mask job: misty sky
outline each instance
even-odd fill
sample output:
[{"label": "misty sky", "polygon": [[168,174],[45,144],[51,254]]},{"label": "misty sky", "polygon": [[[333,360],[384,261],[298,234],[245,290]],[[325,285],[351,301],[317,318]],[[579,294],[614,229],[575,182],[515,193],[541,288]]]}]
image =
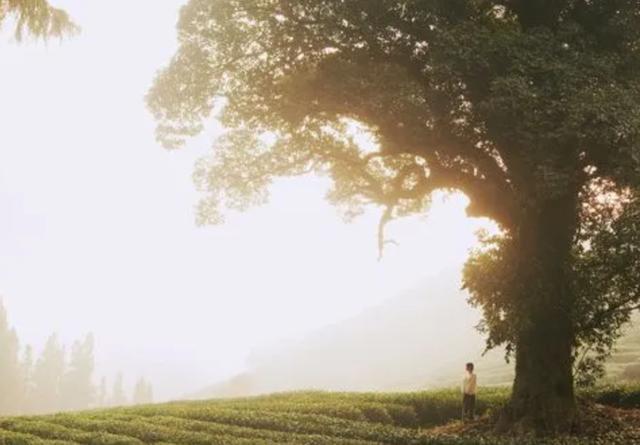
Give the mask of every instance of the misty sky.
[{"label": "misty sky", "polygon": [[[229,217],[226,226],[198,228],[194,222],[194,206],[198,199],[191,177],[195,160],[209,151],[214,133],[198,138],[182,151],[167,152],[154,139],[154,123],[142,100],[157,70],[168,62],[176,47],[175,25],[181,0],[68,0],[51,2],[66,8],[83,29],[80,35],[63,41],[16,44],[6,31],[0,38],[0,293],[21,339],[39,348],[50,333],[58,332],[67,344],[91,331],[96,335],[98,374],[110,376],[121,369],[130,383],[143,374],[151,380],[159,398],[176,397],[242,370],[250,353],[355,314],[444,269],[461,265],[480,222],[464,218],[464,201],[458,198],[436,203],[429,219],[422,217],[392,223],[388,232],[400,245],[390,246],[383,261],[377,262],[376,234],[379,212],[372,211],[352,224],[344,224],[335,209],[323,200],[327,184],[324,180],[310,177],[282,181],[274,187],[270,205]],[[214,123],[212,133],[221,131]]]}]

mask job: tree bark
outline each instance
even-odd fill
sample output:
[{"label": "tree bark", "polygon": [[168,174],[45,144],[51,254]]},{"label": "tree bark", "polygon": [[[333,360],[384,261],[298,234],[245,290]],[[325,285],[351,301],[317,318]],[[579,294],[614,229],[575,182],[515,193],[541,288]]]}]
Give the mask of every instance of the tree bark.
[{"label": "tree bark", "polygon": [[516,305],[517,328],[515,345],[516,373],[511,400],[505,412],[508,426],[519,431],[532,431],[545,433],[568,432],[574,427],[576,418],[576,407],[572,369],[572,350],[575,335],[572,320],[573,297],[571,289],[571,251],[578,220],[577,194],[548,201],[525,213],[515,240],[522,253],[522,262],[519,267],[522,280]]},{"label": "tree bark", "polygon": [[542,26],[553,28],[557,26],[560,15],[562,11],[567,5],[567,0],[510,0],[509,5],[516,13],[521,26],[526,29]]}]

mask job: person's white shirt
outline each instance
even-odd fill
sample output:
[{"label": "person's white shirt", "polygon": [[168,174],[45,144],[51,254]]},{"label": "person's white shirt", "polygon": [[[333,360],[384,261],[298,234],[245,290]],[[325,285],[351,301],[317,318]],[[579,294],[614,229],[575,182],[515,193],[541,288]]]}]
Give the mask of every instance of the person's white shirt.
[{"label": "person's white shirt", "polygon": [[462,389],[463,394],[470,395],[476,395],[477,385],[477,381],[476,374],[472,372],[466,372],[463,380]]}]

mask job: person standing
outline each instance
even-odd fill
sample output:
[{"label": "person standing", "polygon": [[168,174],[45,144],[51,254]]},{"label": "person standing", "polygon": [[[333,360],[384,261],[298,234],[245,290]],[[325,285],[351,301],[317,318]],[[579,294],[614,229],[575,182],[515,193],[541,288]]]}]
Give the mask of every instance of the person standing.
[{"label": "person standing", "polygon": [[465,374],[462,385],[463,400],[462,419],[463,421],[468,420],[473,420],[475,415],[475,409],[477,385],[477,378],[474,372],[474,363],[467,363],[465,367]]}]

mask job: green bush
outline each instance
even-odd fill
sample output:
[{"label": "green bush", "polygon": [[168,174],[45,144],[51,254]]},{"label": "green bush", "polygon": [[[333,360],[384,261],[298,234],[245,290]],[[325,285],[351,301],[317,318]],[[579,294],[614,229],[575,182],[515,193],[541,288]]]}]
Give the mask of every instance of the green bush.
[{"label": "green bush", "polygon": [[415,410],[412,406],[407,406],[394,404],[390,404],[386,409],[389,414],[393,420],[393,424],[397,426],[408,428],[415,428],[419,426],[419,420]]},{"label": "green bush", "polygon": [[384,406],[380,404],[370,404],[363,407],[362,411],[366,419],[371,422],[389,425],[393,425],[393,418],[389,414]]},{"label": "green bush", "polygon": [[0,427],[13,432],[29,434],[44,439],[49,439],[64,440],[73,443],[100,445],[143,445],[142,441],[126,436],[112,434],[104,432],[89,432],[68,427],[37,419],[28,419],[7,420],[0,422]]},{"label": "green bush", "polygon": [[60,440],[49,440],[40,438],[34,435],[9,431],[4,430],[0,430],[0,445],[75,445],[75,442],[71,442]]},{"label": "green bush", "polygon": [[580,394],[587,399],[592,400],[598,403],[609,406],[627,409],[640,409],[640,386],[606,386],[585,391]]}]

